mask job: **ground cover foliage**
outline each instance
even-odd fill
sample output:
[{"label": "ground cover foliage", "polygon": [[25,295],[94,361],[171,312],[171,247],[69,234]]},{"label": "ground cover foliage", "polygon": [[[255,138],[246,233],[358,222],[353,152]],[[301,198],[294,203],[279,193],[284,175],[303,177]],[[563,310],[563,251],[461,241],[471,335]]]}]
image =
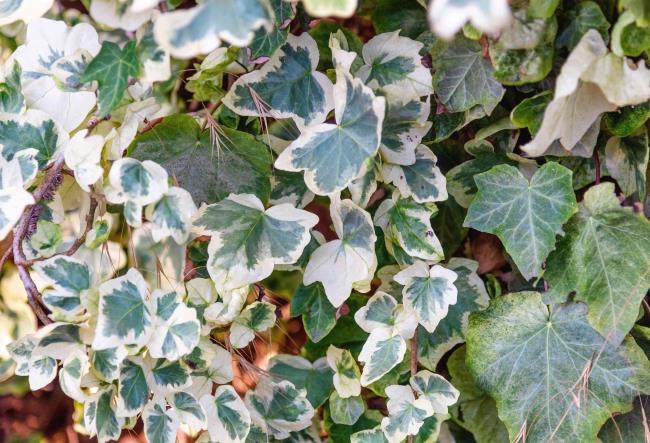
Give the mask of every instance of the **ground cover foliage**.
[{"label": "ground cover foliage", "polygon": [[650,348],[650,207],[646,206],[650,104],[650,8],[646,0],[399,0],[166,0],[54,2],[50,0],[0,0],[0,236],[3,240],[0,287],[0,378],[6,386],[23,379],[34,392],[55,383],[75,403],[74,430],[104,443],[134,429],[152,443],[175,442],[179,432],[202,443],[286,442],[649,442]]}]

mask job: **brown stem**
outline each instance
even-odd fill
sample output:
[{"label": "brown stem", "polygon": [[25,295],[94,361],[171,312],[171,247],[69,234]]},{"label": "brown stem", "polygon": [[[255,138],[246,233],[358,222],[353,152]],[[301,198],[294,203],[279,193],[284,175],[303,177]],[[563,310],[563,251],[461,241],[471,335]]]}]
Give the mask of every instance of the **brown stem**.
[{"label": "brown stem", "polygon": [[17,267],[19,275],[26,290],[29,304],[37,316],[43,324],[49,324],[51,321],[41,306],[42,300],[41,295],[25,266],[26,260],[22,247],[22,243],[28,234],[31,222],[39,203],[44,197],[52,195],[61,182],[61,171],[65,164],[64,155],[60,155],[50,166],[47,171],[43,180],[33,193],[34,204],[27,207],[23,213],[14,234],[12,245],[14,263]]}]

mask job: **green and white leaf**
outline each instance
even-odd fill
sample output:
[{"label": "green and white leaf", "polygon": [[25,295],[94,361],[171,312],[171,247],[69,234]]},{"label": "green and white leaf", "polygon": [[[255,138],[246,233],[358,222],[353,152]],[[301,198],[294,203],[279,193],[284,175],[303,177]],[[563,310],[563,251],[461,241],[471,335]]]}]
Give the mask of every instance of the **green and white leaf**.
[{"label": "green and white leaf", "polygon": [[108,348],[101,350],[92,350],[90,354],[90,363],[95,375],[100,379],[107,382],[111,382],[119,377],[119,373],[122,363],[127,355],[127,349],[123,346],[118,347]]},{"label": "green and white leaf", "polygon": [[445,266],[456,273],[458,277],[454,283],[458,291],[456,304],[449,306],[448,313],[440,322],[432,334],[422,328],[418,329],[418,359],[420,364],[433,371],[442,357],[457,345],[464,342],[470,313],[481,310],[488,306],[489,298],[484,282],[477,274],[479,264],[475,261],[463,258],[453,257]]},{"label": "green and white leaf", "polygon": [[467,364],[478,386],[496,399],[500,418],[505,422],[512,440],[524,430],[528,442],[542,442],[550,439],[565,441],[594,441],[600,428],[613,412],[629,410],[632,400],[638,393],[647,391],[650,378],[650,364],[639,347],[629,338],[618,347],[607,341],[588,324],[585,316],[587,309],[586,305],[573,302],[549,307],[542,303],[540,293],[527,292],[511,294],[494,299],[486,310],[472,314],[467,335]]},{"label": "green and white leaf", "polygon": [[227,443],[242,443],[246,441],[251,425],[251,416],[246,406],[232,386],[227,385],[223,385],[217,388],[214,396],[205,396],[200,399],[200,403],[206,413],[208,427],[208,431],[212,440]]},{"label": "green and white leaf", "polygon": [[186,392],[175,392],[172,397],[168,399],[170,404],[175,410],[178,415],[180,422],[189,426],[193,430],[198,430],[206,427],[206,415],[198,401],[190,394]]},{"label": "green and white leaf", "polygon": [[[433,87],[440,101],[447,111],[455,113],[469,110],[479,106],[484,110],[485,114],[490,115],[505,93],[505,89],[501,85],[494,77],[494,69],[491,63],[483,57],[482,48],[478,42],[459,36],[450,43],[437,42],[432,50],[432,64],[437,67],[433,82]],[[435,0],[433,6],[437,3],[441,3],[440,0]],[[444,3],[458,0],[443,0]],[[505,0],[496,0],[502,2]]]},{"label": "green and white leaf", "polygon": [[[12,65],[6,64],[5,69],[4,78],[0,84],[0,112],[5,113],[10,113],[21,114],[25,109],[25,102],[21,86],[21,76],[22,70],[19,63],[14,61]],[[7,69],[10,65],[12,69]],[[0,73],[0,80],[2,76]]]},{"label": "green and white leaf", "polygon": [[53,3],[53,0],[37,1],[23,0],[16,2],[7,2],[0,10],[0,26],[8,25],[20,20],[26,23],[28,23],[40,17],[50,9]]},{"label": "green and white leaf", "polygon": [[418,145],[415,151],[415,163],[408,165],[400,165],[388,163],[383,165],[383,176],[386,182],[392,183],[398,188],[400,193],[403,198],[407,198],[411,197],[418,203],[422,203],[442,201],[448,199],[445,177],[437,166],[437,158],[429,148],[424,145]]},{"label": "green and white leaf", "polygon": [[388,441],[385,436],[383,431],[380,426],[375,427],[375,428],[357,432],[350,436],[350,443],[387,443]]},{"label": "green and white leaf", "polygon": [[302,357],[285,354],[281,354],[272,357],[269,362],[267,370],[271,376],[279,380],[289,380],[297,389],[305,391],[307,398],[314,408],[321,406],[327,399],[332,389],[332,372],[325,358],[319,358],[312,363],[308,360]]},{"label": "green and white leaf", "polygon": [[413,375],[410,380],[410,385],[420,398],[426,399],[430,404],[431,410],[436,414],[447,414],[449,407],[457,402],[459,395],[459,391],[448,381],[443,377],[426,370],[422,370]]},{"label": "green and white leaf", "polygon": [[188,59],[201,54],[207,54],[221,45],[222,40],[234,46],[245,47],[252,41],[255,30],[264,27],[270,31],[273,17],[273,13],[268,3],[263,0],[207,0],[192,8],[179,10],[163,14],[155,23],[154,34],[157,42],[174,57]]},{"label": "green and white leaf", "polygon": [[131,417],[140,413],[149,400],[150,394],[150,388],[148,384],[144,366],[140,361],[133,358],[127,358],[122,363],[118,382],[117,411],[117,415],[121,417]]},{"label": "green and white leaf", "polygon": [[314,415],[314,410],[307,398],[304,391],[297,390],[291,382],[286,380],[276,383],[272,382],[268,377],[263,377],[254,390],[250,390],[246,393],[245,402],[251,414],[251,419],[276,439],[284,439],[289,437],[291,432],[298,431],[308,428]]},{"label": "green and white leaf", "polygon": [[189,369],[180,360],[176,361],[171,361],[163,359],[154,359],[148,358],[144,360],[144,366],[148,384],[155,396],[161,397],[165,397],[172,393],[184,390],[192,384],[192,380],[190,376]]},{"label": "green and white leaf", "polygon": [[30,205],[35,203],[33,196],[24,189],[23,176],[18,154],[10,161],[6,161],[4,156],[0,156],[0,239],[4,239],[13,228],[20,218],[25,208]]},{"label": "green and white leaf", "polygon": [[207,324],[206,328],[226,326],[232,322],[242,310],[246,301],[249,291],[249,286],[241,287],[230,291],[222,292],[220,301],[213,303],[205,309],[203,317]]},{"label": "green and white leaf", "polygon": [[200,332],[200,326],[195,309],[189,307],[179,300],[177,293],[155,290],[152,294],[155,310],[152,327],[151,339],[147,345],[150,357],[174,360],[191,352],[199,342]]},{"label": "green and white leaf", "polygon": [[327,361],[330,367],[334,372],[333,379],[333,383],[337,393],[340,398],[346,398],[360,395],[361,391],[360,379],[361,375],[357,364],[349,350],[338,348],[331,344],[327,350]]},{"label": "green and white leaf", "polygon": [[561,303],[574,291],[576,300],[585,302],[589,307],[587,318],[592,326],[612,343],[619,343],[635,323],[640,303],[650,285],[650,279],[646,270],[650,267],[650,257],[646,249],[650,224],[646,219],[636,215],[628,208],[621,207],[614,193],[614,184],[604,183],[591,188],[586,192],[579,211],[566,226],[567,234],[558,244],[558,250],[550,255],[544,276],[551,288],[546,299]]},{"label": "green and white leaf", "polygon": [[362,55],[365,64],[359,68],[355,74],[369,86],[373,89],[380,89],[391,95],[409,98],[428,96],[433,93],[431,71],[422,64],[420,53],[424,45],[420,42],[399,35],[400,31],[395,31],[376,35],[363,46]]},{"label": "green and white leaf", "polygon": [[255,302],[249,305],[234,319],[230,329],[230,343],[235,348],[242,348],[248,345],[254,338],[256,333],[260,333],[265,331],[274,326],[276,321],[276,307],[270,303],[262,301],[263,302]]},{"label": "green and white leaf", "polygon": [[316,343],[320,341],[328,335],[336,325],[336,308],[331,304],[326,295],[322,284],[317,282],[307,286],[300,284],[294,293],[291,303],[291,317],[301,315],[304,328],[306,333],[311,340]]},{"label": "green and white leaf", "polygon": [[429,21],[434,32],[441,37],[449,40],[468,22],[479,30],[492,35],[497,35],[511,20],[510,8],[507,0],[433,0],[429,6],[428,15]]},{"label": "green and white leaf", "polygon": [[335,390],[329,398],[329,405],[330,417],[334,423],[351,426],[356,423],[365,411],[366,406],[361,396],[352,396],[344,398],[339,396],[339,395]]},{"label": "green and white leaf", "polygon": [[59,372],[59,384],[63,392],[74,400],[82,403],[86,401],[87,395],[81,390],[82,379],[88,372],[90,368],[88,357],[86,353],[82,351],[78,351],[73,353],[62,362],[62,366]]},{"label": "green and white leaf", "polygon": [[394,193],[392,198],[384,200],[377,209],[374,216],[374,224],[380,227],[384,233],[387,251],[402,265],[411,265],[415,259],[437,262],[444,259],[444,253],[442,247],[431,226],[430,218],[435,214],[435,206],[419,204],[409,199],[398,198]]},{"label": "green and white leaf", "polygon": [[394,385],[386,387],[386,393],[388,397],[387,406],[389,416],[382,419],[381,426],[385,436],[389,443],[399,443],[410,435],[416,436],[424,423],[425,419],[433,414],[433,410],[428,400],[424,398],[420,398],[416,399],[410,386]]},{"label": "green and white leaf", "polygon": [[417,260],[414,264],[403,270],[394,276],[395,281],[404,286],[402,294],[405,309],[413,312],[419,322],[429,333],[433,333],[440,321],[446,317],[450,305],[454,305],[457,300],[457,289],[454,283],[458,277],[456,273],[439,265],[435,265],[430,268],[425,262]]},{"label": "green and white leaf", "polygon": [[542,166],[529,180],[515,167],[508,165],[498,165],[487,172],[474,176],[479,191],[470,206],[464,225],[475,229],[497,235],[523,275],[527,280],[539,274],[548,255],[555,247],[556,236],[563,233],[562,226],[577,209],[572,183],[571,171],[557,163],[549,162]]},{"label": "green and white leaf", "polygon": [[85,426],[92,434],[96,435],[99,442],[106,442],[110,440],[115,440],[119,438],[125,419],[117,415],[113,405],[113,388],[100,391],[95,400],[87,401],[84,405],[84,420]]},{"label": "green and white leaf", "polygon": [[145,435],[150,443],[175,443],[177,432],[180,424],[175,409],[166,409],[165,403],[150,402],[144,410],[142,417]]},{"label": "green and white leaf", "polygon": [[317,281],[322,283],[328,299],[334,307],[339,307],[350,295],[352,289],[362,292],[368,292],[377,264],[374,248],[376,237],[370,215],[350,200],[341,201],[339,195],[333,195],[331,199],[330,212],[335,231],[339,238],[318,247],[312,254],[305,270],[302,283],[309,285]]},{"label": "green and white leaf", "polygon": [[[41,18],[28,23],[24,43],[11,54],[10,63],[14,60],[18,62],[22,68],[21,81],[22,91],[29,114],[40,111],[62,127],[62,132],[72,131],[83,122],[96,103],[96,93],[82,89],[80,79],[89,62],[100,50],[97,31],[89,23],[79,23],[72,27],[68,27],[65,22]],[[38,144],[29,144],[25,147],[39,148],[44,142],[56,142],[56,138],[44,138],[38,140]],[[20,143],[29,141],[16,138],[16,142]]]},{"label": "green and white leaf", "polygon": [[643,128],[640,132],[627,137],[611,137],[606,144],[605,153],[606,153],[605,162],[608,172],[617,182],[626,196],[630,196],[636,192],[640,196],[646,195],[646,172],[648,168],[649,153],[647,129]]},{"label": "green and white leaf", "polygon": [[388,95],[386,103],[386,110],[382,128],[380,151],[382,158],[388,162],[398,165],[412,165],[416,159],[416,149],[433,124],[427,120],[430,113],[430,100],[423,102],[418,98],[409,99],[399,96]]},{"label": "green and white leaf", "polygon": [[144,278],[136,269],[130,269],[125,275],[105,282],[99,288],[99,300],[97,324],[92,349],[99,350],[113,348],[120,345],[132,345],[136,347],[141,347],[147,343],[152,325],[152,310],[146,295],[147,288]]},{"label": "green and white leaf", "polygon": [[151,233],[154,241],[158,242],[170,236],[179,244],[183,244],[188,239],[192,224],[192,219],[197,210],[190,193],[184,189],[178,187],[172,186],[168,190],[157,202],[150,205],[145,209],[145,218],[152,223]]},{"label": "green and white leaf", "polygon": [[276,264],[292,264],[299,258],[310,239],[309,230],[319,221],[315,215],[287,204],[281,204],[265,210],[259,198],[249,194],[232,195],[216,204],[202,207],[195,218],[194,225],[200,235],[212,235],[209,247],[208,271],[215,282],[220,293],[262,280],[271,274]]},{"label": "green and white leaf", "polygon": [[289,171],[305,171],[305,182],[311,191],[319,195],[328,195],[341,191],[361,174],[365,161],[373,156],[379,148],[385,109],[385,99],[377,96],[358,79],[345,72],[342,68],[337,68],[337,81],[333,88],[335,120],[337,124],[323,123],[308,126],[301,130],[301,135],[288,146],[279,156],[274,165],[279,169]]},{"label": "green and white leaf", "polygon": [[109,187],[105,189],[105,194],[109,203],[124,204],[124,215],[128,223],[135,228],[141,226],[142,208],[146,205],[157,202],[168,190],[168,175],[164,168],[149,159],[142,162],[132,158],[123,158],[114,162],[109,173]]},{"label": "green and white leaf", "polygon": [[279,48],[262,68],[239,77],[223,99],[224,104],[238,114],[246,116],[269,117],[276,119],[293,118],[302,125],[321,124],[334,106],[332,83],[326,75],[316,71],[319,58],[319,52],[316,43],[307,32],[299,36],[289,35],[285,44]]},{"label": "green and white leaf", "polygon": [[11,161],[20,151],[29,150],[28,153],[33,153],[32,148],[37,151],[36,159],[40,167],[44,166],[60,152],[63,151],[69,140],[68,134],[62,126],[45,113],[34,109],[29,109],[23,114],[0,113],[0,151],[5,160]]}]

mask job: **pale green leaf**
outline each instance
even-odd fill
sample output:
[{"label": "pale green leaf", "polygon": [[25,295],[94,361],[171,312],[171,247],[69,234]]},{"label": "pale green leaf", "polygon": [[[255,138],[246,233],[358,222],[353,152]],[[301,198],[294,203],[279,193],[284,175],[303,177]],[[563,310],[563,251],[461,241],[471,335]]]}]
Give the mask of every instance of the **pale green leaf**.
[{"label": "pale green leaf", "polygon": [[432,415],[433,411],[427,399],[423,398],[416,399],[412,390],[409,386],[391,385],[386,388],[386,393],[388,397],[387,407],[389,415],[382,420],[381,427],[389,443],[399,443],[406,437],[410,435],[417,435],[426,418]]},{"label": "pale green leaf", "polygon": [[144,410],[142,417],[144,424],[144,429],[145,435],[150,443],[175,443],[179,424],[179,420],[176,412],[172,409],[167,409],[163,403],[150,402]]},{"label": "pale green leaf", "polygon": [[339,396],[335,390],[329,398],[329,405],[330,417],[334,423],[346,425],[350,426],[357,422],[357,421],[365,411],[365,403],[361,396],[352,396],[344,398]]},{"label": "pale green leaf", "polygon": [[606,144],[605,153],[605,162],[609,175],[615,179],[626,196],[630,196],[636,192],[642,199],[646,194],[646,174],[648,167],[649,153],[647,129],[643,128],[640,132],[624,138],[615,136],[610,138]]},{"label": "pale green leaf", "polygon": [[608,342],[587,323],[585,315],[587,311],[585,304],[571,302],[561,305],[545,306],[537,292],[509,294],[495,299],[485,311],[472,314],[467,335],[467,364],[479,387],[495,398],[501,419],[505,422],[512,440],[523,431],[530,442],[545,442],[550,439],[569,442],[594,441],[601,426],[613,412],[623,412],[630,409],[634,396],[647,389],[650,378],[650,363],[630,338],[618,348]]},{"label": "pale green leaf", "polygon": [[361,375],[357,364],[349,350],[340,349],[331,344],[327,350],[327,361],[330,367],[334,372],[333,379],[333,383],[337,393],[340,398],[346,398],[360,395],[361,391],[360,379]]},{"label": "pale green leaf", "polygon": [[436,414],[446,414],[450,406],[457,402],[459,395],[459,391],[449,382],[443,377],[426,370],[422,370],[413,375],[410,380],[410,384],[419,397],[427,400],[430,404],[430,408]]},{"label": "pale green leaf", "polygon": [[555,246],[556,235],[562,234],[562,226],[577,209],[571,181],[571,171],[556,163],[547,163],[538,170],[529,181],[515,167],[508,165],[500,165],[475,177],[479,192],[469,208],[464,226],[497,235],[525,278],[529,279],[539,274],[544,261]]},{"label": "pale green leaf", "polygon": [[383,166],[383,175],[386,182],[394,184],[399,190],[402,197],[407,198],[411,197],[418,203],[445,201],[448,198],[445,177],[437,166],[437,157],[424,145],[418,145],[415,151],[415,160],[413,164],[407,165],[399,165],[388,163]]},{"label": "pale green leaf", "polygon": [[279,380],[289,380],[298,390],[305,390],[307,394],[307,398],[314,408],[321,406],[326,400],[332,389],[332,372],[329,367],[325,358],[320,358],[312,363],[302,357],[284,354],[280,354],[271,358],[268,365],[268,372],[273,376]]},{"label": "pale green leaf", "polygon": [[650,224],[646,219],[635,214],[628,208],[621,208],[614,192],[614,185],[608,182],[588,189],[579,212],[567,224],[566,235],[558,244],[557,250],[549,256],[544,277],[550,286],[550,293],[546,294],[549,300],[560,302],[566,300],[570,293],[575,293],[575,299],[586,302],[589,307],[587,318],[592,326],[612,343],[619,343],[635,323],[640,303],[650,285],[648,270],[650,266],[649,244]]}]

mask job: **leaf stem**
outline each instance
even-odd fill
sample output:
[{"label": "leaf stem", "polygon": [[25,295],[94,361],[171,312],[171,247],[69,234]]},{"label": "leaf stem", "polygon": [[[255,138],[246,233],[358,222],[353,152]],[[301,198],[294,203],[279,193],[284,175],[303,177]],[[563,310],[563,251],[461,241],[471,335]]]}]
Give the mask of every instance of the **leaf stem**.
[{"label": "leaf stem", "polygon": [[600,184],[601,180],[601,171],[600,160],[597,148],[595,149],[594,150],[595,172],[595,183],[596,185]]}]

